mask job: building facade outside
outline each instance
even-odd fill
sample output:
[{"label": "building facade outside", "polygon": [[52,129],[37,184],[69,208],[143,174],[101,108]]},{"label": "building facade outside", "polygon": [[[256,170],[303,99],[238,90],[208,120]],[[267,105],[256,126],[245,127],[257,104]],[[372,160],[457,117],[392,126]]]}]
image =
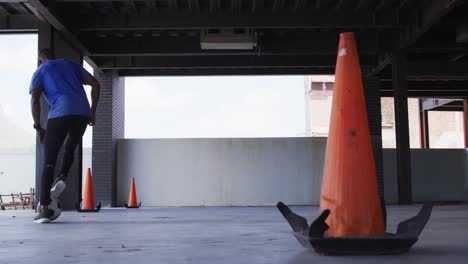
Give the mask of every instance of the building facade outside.
[{"label": "building facade outside", "polygon": [[[305,136],[320,137],[327,137],[333,97],[333,92],[334,76],[330,75],[304,76],[306,129]],[[463,124],[463,112],[458,112],[429,111],[429,139],[431,148],[464,148],[463,135],[464,131]],[[383,148],[396,148],[394,102],[392,97],[384,97],[381,99],[382,119],[382,140]],[[410,144],[411,148],[421,148],[420,130],[419,98],[408,98],[408,105]]]}]

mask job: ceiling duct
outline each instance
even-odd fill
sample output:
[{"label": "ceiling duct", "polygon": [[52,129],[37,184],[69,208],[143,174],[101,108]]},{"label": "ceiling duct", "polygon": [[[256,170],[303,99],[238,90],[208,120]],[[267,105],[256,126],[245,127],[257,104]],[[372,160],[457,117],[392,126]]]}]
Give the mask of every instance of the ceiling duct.
[{"label": "ceiling duct", "polygon": [[202,30],[200,37],[201,45],[201,49],[208,50],[251,50],[255,48],[257,44],[255,34],[252,30],[244,29],[222,29],[218,30]]},{"label": "ceiling duct", "polygon": [[456,32],[456,42],[459,43],[468,43],[468,23],[466,23],[458,26]]}]

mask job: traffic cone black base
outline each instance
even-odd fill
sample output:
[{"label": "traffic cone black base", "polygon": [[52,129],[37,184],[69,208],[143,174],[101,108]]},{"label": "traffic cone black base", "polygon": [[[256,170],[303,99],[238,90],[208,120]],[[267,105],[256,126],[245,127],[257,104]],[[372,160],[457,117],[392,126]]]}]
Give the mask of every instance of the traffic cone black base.
[{"label": "traffic cone black base", "polygon": [[141,204],[141,202],[136,206],[130,206],[126,203],[124,203],[126,208],[132,209],[131,208],[135,209],[140,208]]},{"label": "traffic cone black base", "polygon": [[84,213],[93,212],[99,212],[101,208],[101,203],[99,202],[96,207],[95,209],[80,209],[82,208],[81,203],[77,203],[76,202],[75,207],[77,211],[78,212],[86,212]]},{"label": "traffic cone black base", "polygon": [[320,216],[309,226],[305,218],[292,212],[284,203],[278,202],[277,207],[281,213],[286,219],[294,231],[294,235],[301,245],[307,248],[313,248],[317,253],[327,255],[376,255],[399,254],[406,253],[416,242],[420,234],[429,220],[432,210],[432,203],[425,203],[417,215],[398,224],[397,232],[395,234],[387,233],[382,237],[325,237],[324,235],[329,226],[324,222],[330,213],[330,210],[324,210]]}]

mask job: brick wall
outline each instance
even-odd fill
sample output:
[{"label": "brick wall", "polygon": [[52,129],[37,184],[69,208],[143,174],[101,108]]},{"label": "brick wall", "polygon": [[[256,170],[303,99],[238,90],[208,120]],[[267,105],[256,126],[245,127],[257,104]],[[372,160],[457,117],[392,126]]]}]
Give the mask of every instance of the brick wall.
[{"label": "brick wall", "polygon": [[103,206],[114,206],[116,203],[115,199],[116,189],[116,163],[117,159],[116,152],[116,143],[118,139],[124,138],[125,96],[124,97],[125,81],[124,77],[119,77],[114,73],[100,74],[94,73],[101,85],[101,93],[96,115],[96,124],[93,130],[93,156],[92,160],[94,189],[96,202],[102,202]]}]

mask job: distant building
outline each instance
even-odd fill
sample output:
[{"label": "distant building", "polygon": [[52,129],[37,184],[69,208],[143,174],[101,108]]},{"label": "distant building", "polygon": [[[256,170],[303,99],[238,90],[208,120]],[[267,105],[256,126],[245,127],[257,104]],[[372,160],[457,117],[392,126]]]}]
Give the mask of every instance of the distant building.
[{"label": "distant building", "polygon": [[334,76],[332,75],[316,75],[314,76],[304,76],[305,84],[305,98],[306,136],[321,137],[328,137],[329,124],[333,94]]},{"label": "distant building", "polygon": [[[305,105],[306,130],[304,136],[321,137],[328,137],[329,124],[333,95],[334,75],[312,75],[304,77]],[[463,121],[461,112],[445,112],[429,111],[430,148],[463,148]],[[396,148],[395,131],[395,119],[393,98],[384,96],[381,100],[382,128],[382,143],[384,148]],[[410,146],[413,148],[420,148],[419,109],[419,99],[415,98],[409,98],[408,103],[410,138]]]}]

